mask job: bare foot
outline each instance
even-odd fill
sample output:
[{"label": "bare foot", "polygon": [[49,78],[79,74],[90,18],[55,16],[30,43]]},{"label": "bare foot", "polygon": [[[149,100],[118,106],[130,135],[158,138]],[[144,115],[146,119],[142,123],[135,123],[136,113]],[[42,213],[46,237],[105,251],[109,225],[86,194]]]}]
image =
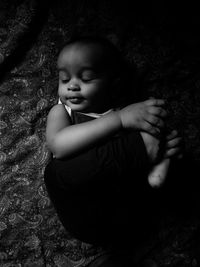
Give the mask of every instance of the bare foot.
[{"label": "bare foot", "polygon": [[152,164],[152,168],[151,169],[148,176],[148,181],[151,187],[157,188],[161,187],[164,183],[166,179],[170,162],[169,158],[164,158],[158,161],[160,149],[160,145],[161,141],[157,138],[145,132],[141,132],[142,137],[146,147],[148,157],[149,157],[150,164]]},{"label": "bare foot", "polygon": [[168,158],[164,158],[161,162],[153,166],[150,172],[149,171],[148,180],[149,184],[154,188],[158,188],[162,186],[163,185],[165,181],[167,176],[170,163],[170,159]]},{"label": "bare foot", "polygon": [[155,164],[157,162],[160,148],[160,140],[157,138],[153,136],[148,133],[144,132],[141,132],[141,135],[143,139],[146,149],[150,164]]},{"label": "bare foot", "polygon": [[[151,187],[157,188],[161,187],[164,183],[167,177],[169,167],[171,159],[169,159],[175,157],[178,159],[182,158],[183,141],[176,130],[172,130],[170,133],[165,136],[162,137],[164,138],[162,141],[157,138],[154,137],[147,133],[141,131],[141,135],[145,144],[150,163],[151,165],[152,163],[152,168],[149,173],[148,177],[148,181]],[[164,149],[163,151],[161,151],[161,141]]]}]

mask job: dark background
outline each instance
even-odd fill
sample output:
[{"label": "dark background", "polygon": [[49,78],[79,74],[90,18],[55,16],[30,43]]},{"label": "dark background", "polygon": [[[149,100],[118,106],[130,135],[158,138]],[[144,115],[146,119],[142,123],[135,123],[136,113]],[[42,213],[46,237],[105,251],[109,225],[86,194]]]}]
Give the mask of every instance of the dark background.
[{"label": "dark background", "polygon": [[[45,142],[45,128],[47,112],[57,100],[57,86],[56,59],[58,52],[64,43],[75,33],[97,33],[106,37],[115,43],[129,61],[136,64],[143,96],[147,97],[151,96],[165,98],[170,110],[169,125],[178,129],[185,139],[185,151],[189,160],[184,163],[189,166],[184,178],[190,186],[197,177],[193,163],[198,169],[200,157],[200,73],[199,69],[200,51],[200,18],[196,2],[166,1],[131,1],[95,0],[71,1],[0,0],[0,173],[0,266],[16,266],[20,264],[24,266],[85,266],[102,250],[80,242],[72,237],[63,229],[49,200],[43,180],[44,169],[49,160],[50,155]],[[199,223],[197,198],[190,208],[197,206],[193,215],[181,218],[167,214],[164,218],[160,218],[160,227],[155,235],[144,245],[142,253],[137,255],[141,260],[152,259],[160,266],[200,266],[200,260]],[[182,207],[183,212],[185,203],[191,199],[192,194],[186,191],[184,196],[185,201]],[[178,186],[176,190],[183,187],[181,180],[183,173],[178,172]],[[173,194],[179,199],[179,192]]]}]

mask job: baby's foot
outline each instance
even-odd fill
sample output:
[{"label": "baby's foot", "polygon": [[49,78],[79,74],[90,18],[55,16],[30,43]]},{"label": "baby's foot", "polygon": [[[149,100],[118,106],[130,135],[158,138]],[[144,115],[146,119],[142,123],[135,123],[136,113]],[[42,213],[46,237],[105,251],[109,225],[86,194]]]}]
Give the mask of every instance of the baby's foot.
[{"label": "baby's foot", "polygon": [[158,187],[162,186],[165,181],[167,177],[169,167],[170,163],[170,158],[175,157],[178,159],[182,158],[183,154],[182,153],[182,139],[179,135],[178,137],[178,133],[176,130],[172,130],[167,136],[166,134],[165,143],[165,151],[163,151],[163,159],[157,164],[154,165],[149,174],[148,179],[149,184],[153,187]]},{"label": "baby's foot", "polygon": [[167,176],[170,163],[170,159],[168,158],[164,158],[161,162],[153,166],[149,173],[148,177],[148,181],[151,187],[157,188],[161,187],[164,183],[166,179]]},{"label": "baby's foot", "polygon": [[[150,164],[152,165],[152,167],[149,173],[148,177],[148,181],[151,187],[161,187],[165,181],[168,173],[169,164],[170,160],[166,158],[163,157],[165,156],[161,153],[161,141],[157,138],[145,132],[141,132],[141,135],[143,139],[146,149]],[[160,158],[161,154],[163,156]],[[163,151],[164,153],[167,151]]]},{"label": "baby's foot", "polygon": [[160,140],[157,138],[145,132],[141,132],[141,135],[143,139],[147,153],[147,154],[149,161],[150,164],[155,164],[157,162],[160,149]]}]

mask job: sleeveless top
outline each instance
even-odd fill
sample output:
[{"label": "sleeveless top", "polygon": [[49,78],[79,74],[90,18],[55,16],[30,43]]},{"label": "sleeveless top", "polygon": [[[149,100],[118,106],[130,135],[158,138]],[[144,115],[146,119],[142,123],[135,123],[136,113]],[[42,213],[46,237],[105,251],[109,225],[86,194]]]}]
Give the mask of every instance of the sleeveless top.
[{"label": "sleeveless top", "polygon": [[[104,115],[109,113],[109,112],[113,111],[113,109],[109,109],[109,110],[103,113],[88,113],[76,112],[72,110],[71,109],[69,106],[63,104],[72,121],[72,124],[77,124],[98,118]],[[58,104],[62,104],[60,100],[59,100]]]}]

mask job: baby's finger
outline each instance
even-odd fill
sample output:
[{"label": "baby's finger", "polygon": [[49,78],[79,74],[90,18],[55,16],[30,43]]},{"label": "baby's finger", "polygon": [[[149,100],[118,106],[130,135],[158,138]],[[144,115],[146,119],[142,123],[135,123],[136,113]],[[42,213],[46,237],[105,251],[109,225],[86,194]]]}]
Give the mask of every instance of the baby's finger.
[{"label": "baby's finger", "polygon": [[170,158],[168,157],[173,157],[177,155],[181,155],[183,153],[179,152],[182,150],[180,148],[176,147],[177,148],[172,148],[167,150],[165,153],[165,157]]},{"label": "baby's finger", "polygon": [[172,148],[175,147],[180,146],[182,142],[182,138],[181,137],[177,137],[177,138],[172,139],[166,143],[166,147],[168,148]]},{"label": "baby's finger", "polygon": [[165,101],[162,99],[156,99],[152,98],[150,99],[145,101],[146,105],[151,106],[161,106],[165,105]]},{"label": "baby's finger", "polygon": [[166,110],[161,107],[150,106],[148,110],[149,113],[153,115],[157,115],[156,116],[164,118],[167,117],[168,114]]},{"label": "baby's finger", "polygon": [[173,139],[178,136],[178,131],[177,130],[173,130],[169,133],[170,134],[166,136],[166,140],[170,140]]},{"label": "baby's finger", "polygon": [[160,118],[156,116],[152,115],[148,115],[147,118],[144,119],[153,126],[157,128],[163,128],[165,124],[164,125],[164,121]]},{"label": "baby's finger", "polygon": [[183,153],[178,152],[175,154],[171,155],[171,154],[166,152],[164,155],[164,158],[171,158],[182,159],[183,157]]},{"label": "baby's finger", "polygon": [[160,130],[159,128],[154,126],[148,122],[146,121],[144,121],[141,127],[141,131],[142,130],[156,137],[159,137],[160,135]]}]

